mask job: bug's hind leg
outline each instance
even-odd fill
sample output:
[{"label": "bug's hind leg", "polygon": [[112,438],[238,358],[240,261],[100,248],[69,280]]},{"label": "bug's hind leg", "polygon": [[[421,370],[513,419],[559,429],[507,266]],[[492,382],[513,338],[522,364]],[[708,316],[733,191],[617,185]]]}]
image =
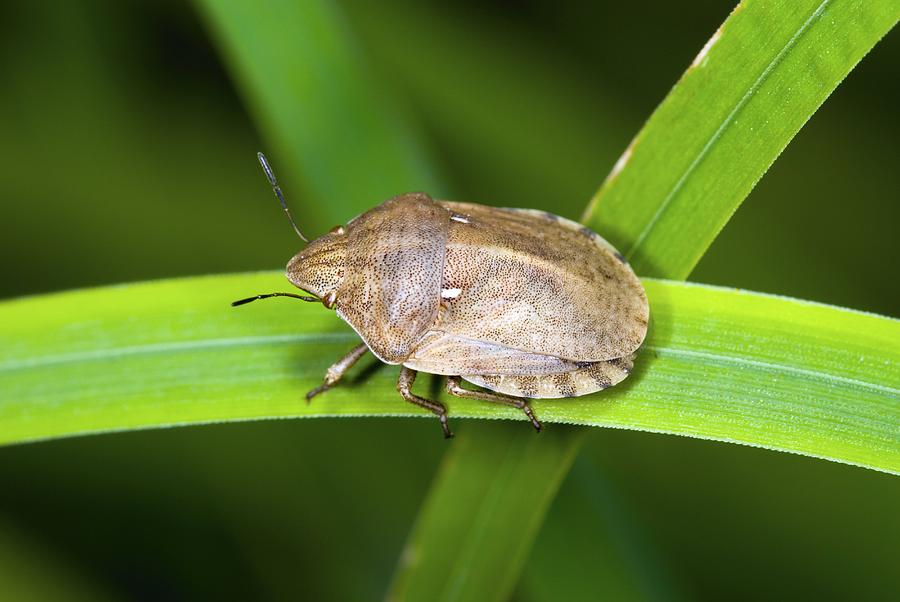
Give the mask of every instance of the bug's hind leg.
[{"label": "bug's hind leg", "polygon": [[542,425],[535,416],[531,408],[528,403],[527,399],[523,398],[510,396],[498,393],[483,391],[473,391],[460,387],[460,376],[447,376],[446,389],[449,393],[458,397],[476,399],[511,406],[522,410],[531,422],[537,432],[542,430]]},{"label": "bug's hind leg", "polygon": [[313,397],[335,386],[343,376],[366,352],[369,348],[363,343],[354,348],[348,353],[328,368],[323,384],[313,389],[306,394],[307,403],[309,403]]},{"label": "bug's hind leg", "polygon": [[452,438],[453,434],[450,430],[448,425],[447,412],[446,407],[440,403],[420,397],[412,393],[411,390],[417,374],[415,370],[402,366],[397,385],[397,389],[401,396],[408,402],[426,409],[432,412],[438,416],[445,438]]}]

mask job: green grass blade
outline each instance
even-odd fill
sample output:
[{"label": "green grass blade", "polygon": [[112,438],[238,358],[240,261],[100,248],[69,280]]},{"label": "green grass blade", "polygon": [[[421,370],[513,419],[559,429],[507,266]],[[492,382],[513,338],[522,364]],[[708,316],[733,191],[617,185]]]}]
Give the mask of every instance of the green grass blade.
[{"label": "green grass blade", "polygon": [[[305,405],[301,394],[319,383],[329,363],[355,344],[355,334],[321,305],[277,299],[232,309],[227,302],[253,292],[278,288],[283,276],[269,272],[163,281],[86,290],[3,302],[0,310],[0,444],[96,432],[231,420],[326,416],[426,416],[424,412],[402,401],[395,391],[396,368],[384,368],[354,379]],[[633,375],[621,385],[599,394],[573,399],[536,401],[536,412],[545,422],[628,428],[729,441],[800,453],[892,472],[900,470],[900,322],[885,317],[784,298],[712,287],[647,279],[645,283],[654,314],[651,332]],[[462,417],[522,419],[516,410],[441,395],[457,424]]]},{"label": "green grass blade", "polygon": [[[589,450],[584,450],[575,461],[569,476],[555,500],[523,571],[515,599],[530,602],[561,600],[572,602],[611,600],[675,601],[688,599],[666,555],[657,548],[658,543],[632,506],[631,496],[620,490],[621,486],[609,472],[608,467],[594,461]],[[605,450],[610,432],[587,440],[588,446],[600,443]]]},{"label": "green grass blade", "polygon": [[[583,430],[558,426],[538,437],[520,424],[467,429],[454,440],[454,451],[446,455],[430,493],[421,509],[412,533],[402,554],[389,600],[455,600],[508,599],[516,583],[519,570],[508,570],[523,564],[546,511],[580,447]],[[459,514],[464,512],[465,520],[459,521]]]},{"label": "green grass blade", "polygon": [[406,122],[367,68],[336,5],[323,0],[304,1],[272,0],[265,3],[238,3],[221,0],[197,0],[260,129],[274,145],[270,157],[277,174],[300,174],[300,190],[292,179],[285,182],[286,188],[305,213],[302,223],[316,222],[318,228],[341,223],[384,199],[411,190],[443,191],[416,131]]},{"label": "green grass blade", "polygon": [[685,279],[726,222],[795,134],[863,56],[891,29],[900,15],[900,6],[892,0],[778,0],[773,2],[743,1],[705,46],[620,159],[586,211],[584,220],[621,249],[640,275]]}]

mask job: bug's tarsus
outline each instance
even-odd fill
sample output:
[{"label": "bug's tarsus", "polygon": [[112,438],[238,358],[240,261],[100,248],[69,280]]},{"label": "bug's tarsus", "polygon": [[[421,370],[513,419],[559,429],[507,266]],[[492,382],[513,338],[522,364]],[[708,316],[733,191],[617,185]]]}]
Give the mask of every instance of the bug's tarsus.
[{"label": "bug's tarsus", "polygon": [[411,389],[416,378],[417,372],[405,366],[401,368],[397,384],[397,390],[405,400],[413,404],[428,410],[437,415],[440,421],[445,439],[453,438],[453,434],[449,428],[446,408],[443,404],[420,397],[412,393]]},{"label": "bug's tarsus", "polygon": [[367,344],[361,343],[332,365],[328,369],[322,384],[309,391],[306,395],[306,400],[307,404],[317,395],[334,387],[341,379],[344,375],[368,350]]},{"label": "bug's tarsus", "polygon": [[272,188],[274,193],[279,201],[288,219],[298,236],[307,244],[309,241],[300,230],[293,218],[289,210],[280,187],[278,184],[273,171],[270,166],[266,157],[262,152],[257,152],[258,159]]},{"label": "bug's tarsus", "polygon": [[307,405],[309,404],[314,397],[328,390],[335,385],[324,382],[322,384],[314,388],[306,393],[305,397]]},{"label": "bug's tarsus", "polygon": [[276,292],[276,293],[262,294],[232,302],[231,305],[234,307],[249,303],[261,299],[273,297],[290,297],[309,302],[319,302],[318,298],[311,296],[297,295],[299,294],[280,292]]}]

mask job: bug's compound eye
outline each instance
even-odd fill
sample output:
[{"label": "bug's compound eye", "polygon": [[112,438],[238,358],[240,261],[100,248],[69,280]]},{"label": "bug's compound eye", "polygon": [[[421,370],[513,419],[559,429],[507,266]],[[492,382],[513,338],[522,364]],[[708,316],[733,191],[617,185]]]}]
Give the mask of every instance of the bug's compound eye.
[{"label": "bug's compound eye", "polygon": [[345,234],[345,230],[343,226],[341,225],[337,225],[332,228],[329,231],[330,234],[341,235]]},{"label": "bug's compound eye", "polygon": [[329,309],[333,309],[335,305],[336,301],[336,291],[331,291],[322,298],[322,302],[325,307]]}]

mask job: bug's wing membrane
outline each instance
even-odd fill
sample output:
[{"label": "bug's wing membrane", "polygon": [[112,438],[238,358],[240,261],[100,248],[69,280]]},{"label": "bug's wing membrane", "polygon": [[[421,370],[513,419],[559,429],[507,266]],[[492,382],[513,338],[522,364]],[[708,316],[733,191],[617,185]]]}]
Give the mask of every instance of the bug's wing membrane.
[{"label": "bug's wing membrane", "polygon": [[433,374],[456,375],[480,374],[503,375],[542,375],[570,371],[578,367],[578,364],[552,356],[527,352],[494,344],[439,332],[429,332],[416,346],[411,355],[403,363],[406,367]]},{"label": "bug's wing membrane", "polygon": [[440,201],[455,214],[450,224],[446,259],[444,289],[460,290],[442,313],[435,328],[447,333],[513,349],[544,354],[581,362],[607,361],[629,355],[639,347],[646,334],[649,309],[643,287],[629,266],[608,242],[580,224],[549,214],[531,210],[490,208],[479,205]]},{"label": "bug's wing membrane", "polygon": [[388,363],[398,363],[407,357],[411,348],[433,324],[437,317],[450,213],[425,194],[407,194],[390,200],[351,221],[347,226],[348,238],[345,276],[337,293],[336,310],[355,330],[378,357]]}]

